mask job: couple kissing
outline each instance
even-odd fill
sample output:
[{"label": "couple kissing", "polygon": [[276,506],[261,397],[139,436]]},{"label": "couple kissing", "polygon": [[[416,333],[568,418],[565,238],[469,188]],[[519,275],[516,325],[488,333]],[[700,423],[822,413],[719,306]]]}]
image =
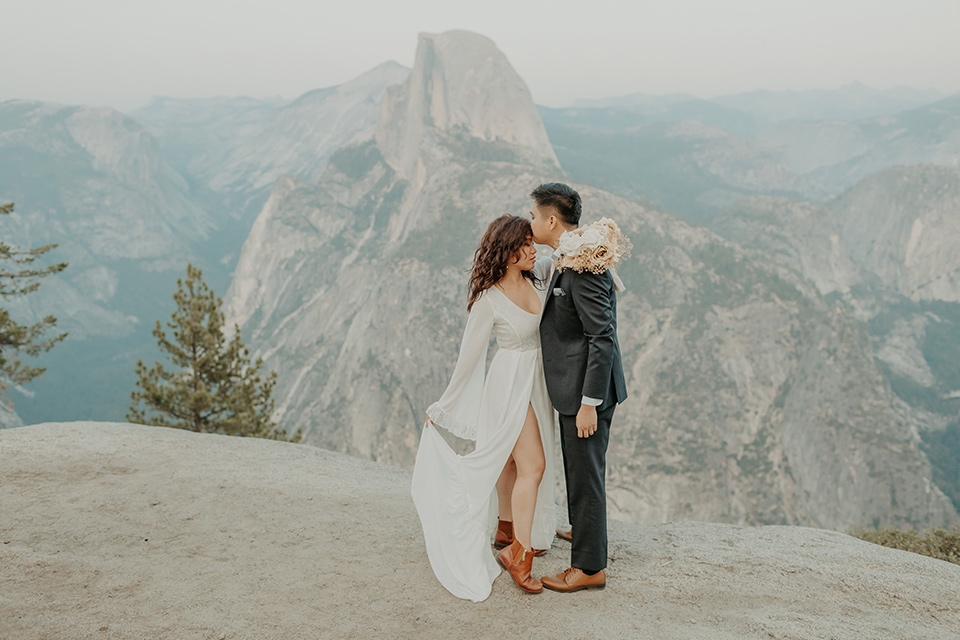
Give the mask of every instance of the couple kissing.
[{"label": "couple kissing", "polygon": [[[605,457],[614,410],[627,396],[616,329],[616,290],[622,288],[614,268],[629,250],[629,243],[608,218],[581,229],[581,196],[566,184],[550,183],[533,189],[530,219],[506,214],[490,223],[475,253],[468,288],[468,316],[454,372],[441,398],[429,406],[412,478],[412,496],[421,521],[430,565],[440,583],[455,596],[478,602],[486,599],[503,567],[526,593],[541,593],[545,587],[563,593],[606,586],[607,547]],[[534,577],[533,558],[551,548],[555,535],[572,536],[570,568],[555,576]],[[555,425],[559,423],[570,535],[557,531],[554,464]],[[458,456],[439,433],[437,427],[477,444],[471,453]],[[496,337],[497,351],[486,368],[491,331]],[[538,259],[535,243],[553,248],[553,254]],[[491,537],[500,552],[491,552]]]}]

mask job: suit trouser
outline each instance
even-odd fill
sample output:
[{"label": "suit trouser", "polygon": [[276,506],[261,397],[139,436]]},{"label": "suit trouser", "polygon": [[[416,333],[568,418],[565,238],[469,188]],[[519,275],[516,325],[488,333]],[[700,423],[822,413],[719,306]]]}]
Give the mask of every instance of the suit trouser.
[{"label": "suit trouser", "polygon": [[597,412],[597,430],[591,437],[583,438],[577,437],[576,416],[560,414],[561,441],[568,505],[568,514],[572,528],[571,566],[588,571],[598,571],[607,567],[607,527],[605,485],[605,456],[608,444],[610,427],[616,404],[612,403],[610,407]]}]

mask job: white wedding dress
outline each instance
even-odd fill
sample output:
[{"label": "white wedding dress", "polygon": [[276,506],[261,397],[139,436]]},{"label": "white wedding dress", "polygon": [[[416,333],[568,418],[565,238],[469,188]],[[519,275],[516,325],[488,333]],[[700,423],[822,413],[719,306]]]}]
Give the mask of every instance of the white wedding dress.
[{"label": "white wedding dress", "polygon": [[[537,289],[541,311],[535,315],[519,307],[494,286],[478,297],[469,314],[456,365],[448,387],[439,400],[428,408],[427,415],[438,425],[460,437],[477,441],[474,452],[462,456],[455,453],[433,426],[423,429],[410,489],[422,524],[430,565],[441,584],[455,596],[477,602],[486,599],[500,570],[490,545],[496,524],[497,501],[495,484],[519,437],[530,404],[538,420],[546,467],[538,492],[531,537],[532,548],[548,550],[554,537],[556,521],[554,466],[554,412],[546,388],[540,344],[539,325],[552,268],[551,258],[538,259],[534,272],[542,283]],[[491,329],[499,347],[484,375]]]}]

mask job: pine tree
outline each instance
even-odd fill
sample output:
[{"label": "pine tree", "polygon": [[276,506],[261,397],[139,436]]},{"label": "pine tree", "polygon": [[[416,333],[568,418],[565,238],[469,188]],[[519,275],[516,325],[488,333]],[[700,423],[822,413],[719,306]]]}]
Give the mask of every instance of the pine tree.
[{"label": "pine tree", "polygon": [[228,342],[223,330],[222,300],[203,282],[201,270],[189,264],[185,279],[178,279],[174,300],[178,306],[167,325],[173,336],[170,340],[158,320],[153,331],[161,350],[168,354],[173,366],[170,370],[158,361],[150,369],[139,359],[136,366],[137,388],[131,395],[132,404],[126,418],[132,422],[212,433],[300,441],[300,431],[290,437],[270,419],[274,404],[271,394],[277,378],[275,371],[261,378],[262,359],[251,362],[249,351],[242,343],[238,326],[234,326],[233,336]]},{"label": "pine tree", "polygon": [[[6,383],[24,384],[44,373],[45,368],[25,366],[20,357],[24,355],[34,357],[49,350],[57,343],[66,338],[67,334],[63,333],[44,339],[44,334],[55,326],[56,318],[49,315],[33,325],[21,325],[13,320],[6,309],[0,309],[0,399],[10,404],[5,394]],[[50,244],[36,248],[24,250],[0,241],[0,297],[4,298],[29,294],[38,289],[44,277],[60,272],[67,267],[68,263],[60,263],[43,268],[21,267],[31,264],[38,258],[59,245]],[[14,203],[0,205],[0,215],[8,215],[13,211]]]}]

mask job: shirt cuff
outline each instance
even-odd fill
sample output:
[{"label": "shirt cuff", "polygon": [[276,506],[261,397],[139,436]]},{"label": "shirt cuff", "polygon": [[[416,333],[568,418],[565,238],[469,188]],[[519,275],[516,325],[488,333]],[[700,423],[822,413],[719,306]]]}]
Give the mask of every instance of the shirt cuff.
[{"label": "shirt cuff", "polygon": [[602,399],[596,399],[584,396],[582,398],[582,404],[590,406],[598,406],[602,404]]}]

